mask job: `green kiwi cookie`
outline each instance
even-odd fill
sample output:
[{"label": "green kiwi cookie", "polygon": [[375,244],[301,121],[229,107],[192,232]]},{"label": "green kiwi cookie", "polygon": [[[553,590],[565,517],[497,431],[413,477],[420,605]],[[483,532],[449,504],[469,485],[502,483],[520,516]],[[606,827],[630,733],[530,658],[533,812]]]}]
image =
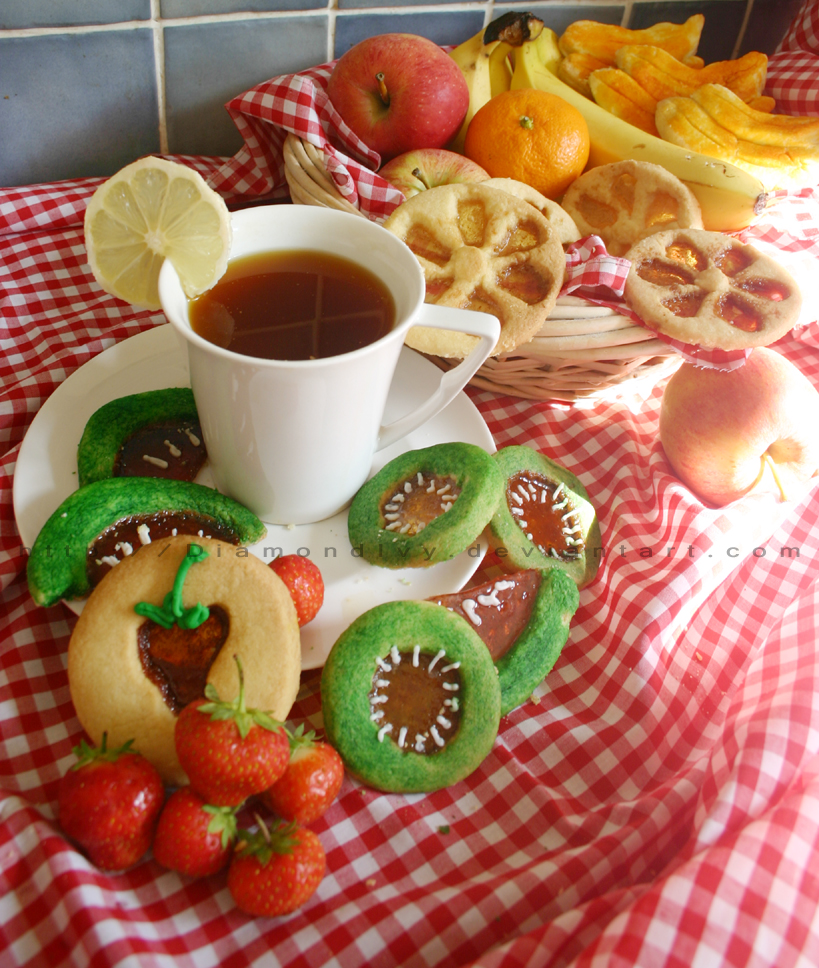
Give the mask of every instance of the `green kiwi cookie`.
[{"label": "green kiwi cookie", "polygon": [[349,771],[369,785],[388,792],[429,792],[454,784],[476,770],[492,748],[500,721],[500,688],[497,672],[486,646],[461,616],[429,601],[399,601],[376,606],[355,620],[334,644],[323,670],[321,681],[322,708],[327,737],[340,753]]},{"label": "green kiwi cookie", "polygon": [[201,439],[196,406],[191,388],[175,387],[133,394],[115,399],[96,410],[86,424],[77,451],[79,487],[114,476],[171,477],[184,480],[193,480],[206,459],[206,452]]},{"label": "green kiwi cookie", "polygon": [[[102,480],[78,489],[66,498],[47,520],[34,542],[27,564],[27,575],[30,592],[38,605],[49,606],[63,599],[80,598],[88,594],[96,582],[93,575],[101,560],[112,556],[110,545],[130,545],[122,552],[125,556],[141,544],[172,533],[200,534],[236,544],[253,544],[266,535],[265,525],[243,505],[211,488],[194,483],[148,478],[128,477]],[[98,572],[97,579],[105,572]]]},{"label": "green kiwi cookie", "polygon": [[489,650],[498,671],[501,690],[501,715],[505,715],[527,700],[554,666],[568,638],[571,622],[579,603],[579,591],[573,579],[563,570],[555,568],[547,570],[530,569],[507,574],[465,590],[428,599],[464,617],[471,625]]},{"label": "green kiwi cookie", "polygon": [[488,529],[489,540],[504,568],[511,571],[529,568],[560,568],[570,575],[579,588],[586,587],[596,577],[602,555],[601,534],[596,512],[585,489],[577,477],[542,454],[527,446],[517,445],[501,449],[493,456],[505,480],[505,493],[493,516]]},{"label": "green kiwi cookie", "polygon": [[348,533],[352,546],[365,559],[373,564],[391,568],[426,567],[452,558],[466,550],[481,533],[495,511],[503,493],[503,478],[491,455],[476,445],[456,441],[409,451],[392,460],[360,488],[353,500],[348,515]]}]

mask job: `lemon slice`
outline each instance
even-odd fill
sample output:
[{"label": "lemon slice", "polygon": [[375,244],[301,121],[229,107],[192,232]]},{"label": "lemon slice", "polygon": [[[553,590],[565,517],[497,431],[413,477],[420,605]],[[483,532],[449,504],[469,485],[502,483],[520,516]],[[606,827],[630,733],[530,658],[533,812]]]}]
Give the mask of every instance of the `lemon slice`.
[{"label": "lemon slice", "polygon": [[159,309],[158,276],[163,260],[168,257],[178,273],[182,287],[188,297],[193,297],[212,287],[226,270],[231,240],[230,215],[223,199],[209,187],[198,173],[184,165],[154,157],[146,157],[126,166],[102,184],[93,195],[86,210],[84,226],[88,260],[95,278],[105,291],[133,305],[149,309]]}]

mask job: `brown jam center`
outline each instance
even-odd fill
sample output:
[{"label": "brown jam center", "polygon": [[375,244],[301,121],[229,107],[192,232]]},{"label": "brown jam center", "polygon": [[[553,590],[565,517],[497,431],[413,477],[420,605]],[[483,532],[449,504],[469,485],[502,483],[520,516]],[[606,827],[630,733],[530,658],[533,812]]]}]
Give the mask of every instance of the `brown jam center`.
[{"label": "brown jam center", "polygon": [[541,577],[538,571],[532,569],[505,576],[463,591],[430,599],[434,603],[441,605],[465,618],[486,645],[494,662],[500,659],[510,648],[528,625],[540,585]]},{"label": "brown jam center", "polygon": [[384,659],[378,658],[369,697],[372,714],[371,719],[376,725],[380,743],[388,738],[402,749],[411,750],[420,754],[432,754],[445,747],[457,732],[460,722],[460,699],[461,679],[458,670],[461,663],[448,661],[443,648],[434,654],[422,652],[417,645],[410,651],[399,651],[395,645]]},{"label": "brown jam center", "polygon": [[203,697],[208,673],[228,635],[229,619],[227,612],[219,606],[210,606],[208,619],[195,629],[184,629],[175,624],[167,629],[150,620],[144,622],[138,629],[137,640],[142,667],[147,678],[157,686],[166,704],[177,715],[187,703]]},{"label": "brown jam center", "polygon": [[429,524],[449,509],[462,492],[453,476],[438,476],[419,472],[398,485],[394,491],[382,500],[380,511],[383,529],[399,534],[411,536],[420,532]]},{"label": "brown jam center", "polygon": [[207,459],[207,454],[198,422],[193,420],[183,421],[167,421],[149,424],[139,429],[125,441],[118,455],[114,470],[114,477],[149,477],[178,480],[190,482],[194,480]]},{"label": "brown jam center", "polygon": [[95,587],[104,576],[116,563],[139,549],[143,544],[177,534],[210,537],[234,545],[238,543],[235,534],[212,518],[187,512],[162,512],[151,515],[133,515],[122,518],[100,533],[90,545],[86,557],[86,569],[91,588]]},{"label": "brown jam center", "polygon": [[576,560],[585,549],[579,511],[573,508],[563,484],[555,484],[538,474],[528,471],[522,471],[510,478],[507,484],[506,497],[508,507],[514,519],[528,539],[532,541],[542,553],[561,560]]}]

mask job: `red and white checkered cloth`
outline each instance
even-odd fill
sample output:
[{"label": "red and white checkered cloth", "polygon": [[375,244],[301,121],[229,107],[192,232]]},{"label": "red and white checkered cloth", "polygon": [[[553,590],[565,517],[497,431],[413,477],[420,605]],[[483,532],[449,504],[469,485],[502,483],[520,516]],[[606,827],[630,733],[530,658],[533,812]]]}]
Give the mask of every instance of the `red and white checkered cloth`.
[{"label": "red and white checkered cloth", "polygon": [[[815,487],[798,503],[753,496],[721,510],[706,509],[671,474],[656,436],[661,387],[645,400],[627,398],[582,409],[469,391],[499,445],[535,446],[580,476],[599,510],[606,552],[597,583],[583,591],[568,644],[534,699],[505,717],[492,753],[469,779],[434,794],[409,796],[376,794],[348,778],[330,812],[314,826],[328,854],[328,873],[305,908],[284,919],[249,919],[232,905],[223,874],[195,883],[163,870],[150,856],[126,874],[97,872],[61,835],[56,816],[56,789],[81,733],[67,689],[66,648],[75,619],[64,607],[37,609],[28,594],[12,503],[12,483],[20,441],[41,405],[61,382],[104,348],[163,322],[161,314],[135,311],[98,289],[85,262],[81,219],[95,180],[0,191],[0,789],[0,945],[2,966],[220,966],[472,968],[803,966],[819,964],[819,501]],[[781,200],[778,218],[753,230],[815,261],[819,208],[814,197]],[[819,386],[819,328],[807,323],[778,347]],[[317,676],[308,674],[292,714],[292,724],[322,725]],[[184,159],[207,176],[221,167],[219,161]]]},{"label": "red and white checkered cloth", "polygon": [[776,51],[769,59],[765,93],[775,98],[777,113],[792,115],[819,115],[819,0],[806,0]]}]

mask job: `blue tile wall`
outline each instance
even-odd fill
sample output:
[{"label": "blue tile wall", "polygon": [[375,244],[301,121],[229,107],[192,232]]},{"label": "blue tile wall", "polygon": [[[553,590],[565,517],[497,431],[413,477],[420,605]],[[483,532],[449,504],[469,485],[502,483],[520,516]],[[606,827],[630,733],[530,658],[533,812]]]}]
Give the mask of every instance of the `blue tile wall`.
[{"label": "blue tile wall", "polygon": [[801,0],[633,0],[623,2],[539,0],[525,6],[483,0],[323,0],[0,0],[0,186],[9,186],[93,175],[108,175],[143,154],[162,152],[224,156],[237,152],[242,142],[223,105],[232,97],[276,74],[293,72],[335,58],[364,37],[387,31],[417,32],[443,45],[460,43],[504,11],[531,9],[559,34],[575,19],[589,19],[638,29],[660,21],[682,22],[693,13],[704,12],[706,20],[699,51],[706,61],[727,58],[754,49],[772,53],[801,4]]}]

